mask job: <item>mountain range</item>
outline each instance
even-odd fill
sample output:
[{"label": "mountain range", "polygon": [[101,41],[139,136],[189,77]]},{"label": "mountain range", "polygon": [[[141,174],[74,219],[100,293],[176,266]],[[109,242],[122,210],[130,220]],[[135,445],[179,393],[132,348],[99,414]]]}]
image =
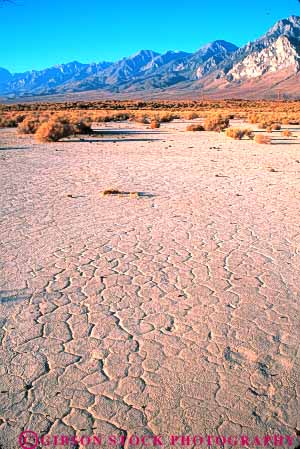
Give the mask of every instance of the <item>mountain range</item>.
[{"label": "mountain range", "polygon": [[300,98],[300,17],[292,16],[276,23],[268,32],[258,39],[240,48],[231,43],[221,40],[207,44],[194,53],[188,53],[181,51],[169,51],[163,54],[148,50],[143,50],[131,56],[116,62],[105,62],[83,64],[76,61],[51,67],[44,70],[13,74],[4,68],[0,68],[0,94],[3,99],[40,99],[45,96],[50,99],[77,97],[81,99],[98,98],[182,98],[198,98],[203,95],[213,98],[274,98],[281,95],[290,98]]}]

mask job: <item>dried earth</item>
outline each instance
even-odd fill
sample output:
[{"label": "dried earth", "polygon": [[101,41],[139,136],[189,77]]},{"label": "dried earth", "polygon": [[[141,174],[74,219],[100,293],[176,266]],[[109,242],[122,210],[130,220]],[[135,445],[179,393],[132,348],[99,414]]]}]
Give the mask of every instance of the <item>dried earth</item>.
[{"label": "dried earth", "polygon": [[[46,145],[36,144],[31,137],[16,137],[15,130],[0,130],[1,252],[0,309],[1,328],[0,409],[0,445],[2,449],[17,449],[19,433],[25,428],[50,435],[143,434],[162,435],[168,448],[168,435],[261,435],[277,433],[294,436],[300,433],[299,399],[300,391],[300,300],[299,296],[300,274],[300,140],[275,138],[273,145],[258,145],[249,141],[236,142],[216,133],[189,133],[184,131],[187,123],[175,122],[154,131],[124,123],[107,125],[102,134]],[[144,193],[137,198],[126,196],[101,196],[100,192],[111,187]]]}]

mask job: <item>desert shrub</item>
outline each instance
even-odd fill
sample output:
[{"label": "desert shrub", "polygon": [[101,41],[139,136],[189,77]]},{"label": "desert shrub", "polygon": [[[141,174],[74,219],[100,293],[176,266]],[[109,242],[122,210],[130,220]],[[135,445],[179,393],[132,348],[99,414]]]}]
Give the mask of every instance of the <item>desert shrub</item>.
[{"label": "desert shrub", "polygon": [[105,112],[107,113],[96,113],[93,118],[95,122],[99,123],[116,122],[129,120],[131,118],[131,114],[123,112],[111,113]]},{"label": "desert shrub", "polygon": [[266,121],[261,121],[263,122],[258,123],[258,128],[261,129],[267,129],[270,125],[270,123]]},{"label": "desert shrub", "polygon": [[205,131],[204,125],[203,127],[201,124],[190,124],[192,125],[188,125],[186,129],[188,131],[194,131],[192,132],[199,131]]},{"label": "desert shrub", "polygon": [[92,131],[92,127],[91,129],[92,123],[92,122],[91,118],[87,117],[85,118],[75,118],[71,119],[70,123],[74,128],[75,134],[90,134]]},{"label": "desert shrub", "polygon": [[281,125],[274,123],[276,124],[272,124],[271,129],[275,131],[276,130],[281,130]]},{"label": "desert shrub", "polygon": [[108,115],[104,117],[103,121],[106,122],[117,121],[115,122],[121,121],[125,121],[129,119],[130,117],[130,115],[126,113],[118,113],[114,114]]},{"label": "desert shrub", "polygon": [[257,134],[254,139],[255,143],[260,144],[271,144],[271,138],[269,136],[260,134]]},{"label": "desert shrub", "polygon": [[71,123],[69,119],[61,117],[54,118],[47,122],[42,123],[38,128],[36,132],[35,137],[38,142],[54,142],[58,141],[63,138],[76,134],[77,131],[75,126]]},{"label": "desert shrub", "polygon": [[18,125],[20,123],[26,118],[26,114],[17,114],[14,117],[14,119]]},{"label": "desert shrub", "polygon": [[282,136],[285,137],[290,137],[292,136],[292,132],[289,130],[283,130],[281,133]]},{"label": "desert shrub", "polygon": [[104,121],[104,116],[102,115],[95,114],[93,119],[95,123],[96,122],[99,123],[103,123]]},{"label": "desert shrub", "polygon": [[240,140],[244,137],[248,137],[249,139],[253,139],[253,132],[251,129],[233,128],[228,128],[226,131],[226,136],[232,138],[236,140]]},{"label": "desert shrub", "polygon": [[228,117],[223,117],[220,115],[217,116],[209,117],[205,120],[204,125],[204,127],[206,131],[213,131],[220,132],[226,129],[229,125],[229,121]]},{"label": "desert shrub", "polygon": [[135,122],[145,124],[149,124],[149,117],[145,114],[143,114],[141,115],[138,114],[134,116],[134,118]]},{"label": "desert shrub", "polygon": [[1,116],[0,119],[0,128],[8,128],[17,127],[18,125],[16,119],[11,116]]},{"label": "desert shrub", "polygon": [[40,121],[38,119],[31,117],[26,117],[23,121],[18,124],[18,127],[17,132],[20,134],[35,134],[37,130],[40,125]]},{"label": "desert shrub", "polygon": [[194,112],[192,112],[188,114],[187,117],[188,120],[193,120],[199,118],[199,114]]},{"label": "desert shrub", "polygon": [[260,120],[260,116],[257,114],[250,114],[248,118],[248,119],[251,124],[255,124],[259,122]]},{"label": "desert shrub", "polygon": [[125,192],[118,190],[120,189],[112,188],[107,188],[109,189],[105,189],[102,193],[103,196],[114,195],[119,195],[125,193]]},{"label": "desert shrub", "polygon": [[151,129],[155,129],[160,128],[160,122],[156,120],[152,120],[154,121],[151,121],[150,126]]},{"label": "desert shrub", "polygon": [[160,119],[159,117],[161,123],[167,123],[172,121],[178,118],[179,118],[179,116],[174,114],[164,114],[160,116]]}]

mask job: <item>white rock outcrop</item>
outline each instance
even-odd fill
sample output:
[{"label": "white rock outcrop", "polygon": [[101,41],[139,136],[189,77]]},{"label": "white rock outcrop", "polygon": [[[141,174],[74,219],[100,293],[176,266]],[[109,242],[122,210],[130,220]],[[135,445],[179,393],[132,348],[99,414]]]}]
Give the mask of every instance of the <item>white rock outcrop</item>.
[{"label": "white rock outcrop", "polygon": [[238,63],[228,72],[227,76],[230,80],[235,81],[259,77],[267,73],[275,72],[283,69],[290,68],[296,73],[300,67],[300,57],[295,47],[291,43],[289,39],[285,36],[280,36],[273,44],[259,52],[254,52],[248,55],[245,59]]}]

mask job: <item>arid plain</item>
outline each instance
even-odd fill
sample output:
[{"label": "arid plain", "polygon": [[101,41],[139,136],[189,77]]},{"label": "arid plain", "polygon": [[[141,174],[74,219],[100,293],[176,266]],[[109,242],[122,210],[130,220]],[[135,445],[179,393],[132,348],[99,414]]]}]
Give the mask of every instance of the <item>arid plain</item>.
[{"label": "arid plain", "polygon": [[[128,437],[133,434],[162,435],[167,448],[169,435],[247,435],[251,438],[276,433],[295,437],[293,448],[299,445],[300,345],[300,206],[300,152],[299,125],[288,126],[294,137],[282,138],[280,131],[274,132],[272,145],[258,145],[250,140],[232,141],[222,133],[185,131],[188,121],[179,119],[152,130],[147,125],[128,122],[97,124],[93,134],[45,144],[36,143],[31,136],[17,136],[15,129],[0,129],[1,254],[0,314],[1,322],[1,364],[0,445],[2,449],[17,449],[20,432],[27,428],[41,435],[127,435],[125,447],[130,447]],[[138,194],[101,195],[108,187]]]}]

